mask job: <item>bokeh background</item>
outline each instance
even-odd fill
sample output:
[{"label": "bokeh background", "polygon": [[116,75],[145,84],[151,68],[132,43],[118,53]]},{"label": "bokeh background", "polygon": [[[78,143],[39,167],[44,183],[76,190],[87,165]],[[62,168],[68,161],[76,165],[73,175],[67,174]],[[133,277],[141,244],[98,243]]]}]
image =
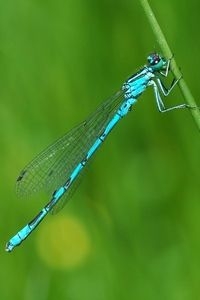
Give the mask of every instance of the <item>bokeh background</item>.
[{"label": "bokeh background", "polygon": [[[96,156],[71,202],[56,216],[48,216],[33,235],[10,254],[4,251],[6,241],[37,214],[49,199],[42,194],[22,201],[15,196],[15,181],[21,169],[40,151],[86,117],[103,101],[120,88],[124,80],[146,62],[146,56],[151,52],[159,49],[139,2],[127,0],[48,0],[44,1],[30,0],[0,0],[0,167],[0,216],[0,299],[49,300],[81,300],[152,299],[183,300],[200,299],[200,192],[199,188],[200,172],[200,142],[199,133],[188,111],[176,111],[166,114],[158,113],[151,88],[142,96],[133,110],[112,133]],[[175,55],[185,78],[199,105],[199,74],[200,64],[199,11],[200,5],[198,0],[183,1],[179,0],[158,1],[152,0],[151,5]],[[166,100],[170,106],[184,101],[178,88]]]}]

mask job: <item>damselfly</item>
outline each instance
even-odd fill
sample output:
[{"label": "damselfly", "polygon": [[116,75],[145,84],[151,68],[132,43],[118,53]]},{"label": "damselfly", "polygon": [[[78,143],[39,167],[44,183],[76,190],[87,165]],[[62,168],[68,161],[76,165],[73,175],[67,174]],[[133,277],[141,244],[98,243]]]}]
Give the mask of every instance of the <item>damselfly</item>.
[{"label": "damselfly", "polygon": [[39,213],[36,217],[23,228],[14,236],[9,241],[6,245],[6,251],[11,251],[30,235],[31,233],[39,224],[49,212],[56,213],[65,205],[73,189],[75,183],[90,159],[97,149],[101,146],[103,142],[114,127],[131,109],[133,105],[137,102],[138,97],[145,91],[148,86],[152,86],[154,91],[157,107],[160,112],[167,112],[174,109],[189,108],[188,104],[182,104],[166,108],[160,94],[167,96],[178,82],[180,78],[172,81],[170,88],[166,88],[163,83],[162,79],[168,76],[170,68],[170,63],[171,59],[167,59],[154,52],[147,57],[147,64],[125,82],[120,90],[104,103],[85,121],[73,129],[42,152],[32,161],[28,164],[20,174],[17,180],[17,192],[21,195],[27,195],[40,189],[48,187],[52,195],[50,200]]}]

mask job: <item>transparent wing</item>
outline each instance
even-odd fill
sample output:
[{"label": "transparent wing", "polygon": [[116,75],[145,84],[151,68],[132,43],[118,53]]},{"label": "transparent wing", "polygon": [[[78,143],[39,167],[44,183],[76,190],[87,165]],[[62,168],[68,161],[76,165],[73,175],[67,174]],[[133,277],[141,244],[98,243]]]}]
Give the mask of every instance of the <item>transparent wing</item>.
[{"label": "transparent wing", "polygon": [[[17,177],[16,190],[17,194],[21,196],[27,196],[39,191],[39,190],[44,189],[52,193],[58,188],[63,185],[70,175],[76,165],[83,159],[98,136],[101,133],[120,105],[123,97],[123,92],[119,91],[113,96],[105,102],[85,121],[71,130],[47,148],[32,160],[21,172],[18,178]],[[72,184],[68,192],[67,190],[64,201],[60,201],[59,205],[55,211],[56,212],[62,208],[66,200],[66,196],[70,195],[74,189],[75,184]]]},{"label": "transparent wing", "polygon": [[82,178],[84,171],[85,173],[85,167],[78,175],[76,179],[70,186],[70,187],[65,193],[59,200],[55,206],[51,209],[51,214],[57,214],[66,204],[71,198],[78,187]]}]

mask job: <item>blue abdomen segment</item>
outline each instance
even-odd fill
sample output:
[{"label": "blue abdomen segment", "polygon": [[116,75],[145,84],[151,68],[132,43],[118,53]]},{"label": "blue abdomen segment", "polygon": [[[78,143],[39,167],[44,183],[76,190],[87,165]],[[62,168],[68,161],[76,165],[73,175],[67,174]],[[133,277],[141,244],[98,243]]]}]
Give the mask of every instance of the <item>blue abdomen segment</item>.
[{"label": "blue abdomen segment", "polygon": [[64,185],[54,192],[51,200],[40,212],[36,217],[23,228],[14,236],[12,237],[6,245],[6,251],[10,252],[11,251],[17,246],[21,244],[21,242],[27,238],[30,234],[40,223],[44,218],[56,204],[66,191],[67,189]]},{"label": "blue abdomen segment", "polygon": [[49,211],[50,210],[46,207],[41,210],[41,211],[34,219],[19,231],[16,235],[12,237],[6,245],[6,249],[4,249],[8,252],[12,251],[16,246],[20,245],[22,241],[26,239],[29,235],[39,224],[47,214]]}]

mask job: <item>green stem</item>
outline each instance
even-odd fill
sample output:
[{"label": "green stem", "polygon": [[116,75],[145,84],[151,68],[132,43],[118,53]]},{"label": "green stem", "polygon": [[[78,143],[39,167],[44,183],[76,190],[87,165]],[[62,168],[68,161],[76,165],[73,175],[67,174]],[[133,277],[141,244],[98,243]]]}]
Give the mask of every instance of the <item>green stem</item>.
[{"label": "green stem", "polygon": [[[148,0],[140,0],[140,2],[143,8],[151,26],[158,43],[162,51],[162,54],[167,58],[168,58],[172,57],[172,52],[161,29],[153,12],[149,4]],[[182,77],[179,82],[179,86],[182,94],[186,102],[189,106],[193,107],[190,111],[197,126],[200,131],[200,111],[197,107],[196,103],[184,79]],[[175,60],[176,59],[172,59],[170,66],[171,70],[176,78],[180,78],[182,74],[181,73],[179,68]]]}]

